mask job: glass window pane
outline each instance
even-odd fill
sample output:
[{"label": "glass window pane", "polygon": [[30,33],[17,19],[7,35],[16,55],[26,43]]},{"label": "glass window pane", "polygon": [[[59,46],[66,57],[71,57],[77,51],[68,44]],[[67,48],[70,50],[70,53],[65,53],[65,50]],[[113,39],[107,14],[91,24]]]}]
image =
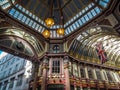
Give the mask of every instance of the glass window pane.
[{"label": "glass window pane", "polygon": [[83,25],[83,22],[82,24],[81,19],[79,19],[78,22],[80,25]]},{"label": "glass window pane", "polygon": [[89,19],[87,15],[86,14],[84,17],[86,20],[87,22]]},{"label": "glass window pane", "polygon": [[93,17],[91,13],[92,12],[88,12],[87,14],[90,19],[93,18]]},{"label": "glass window pane", "polygon": [[91,10],[92,15],[95,16],[96,16],[96,12],[93,10],[95,9]]}]

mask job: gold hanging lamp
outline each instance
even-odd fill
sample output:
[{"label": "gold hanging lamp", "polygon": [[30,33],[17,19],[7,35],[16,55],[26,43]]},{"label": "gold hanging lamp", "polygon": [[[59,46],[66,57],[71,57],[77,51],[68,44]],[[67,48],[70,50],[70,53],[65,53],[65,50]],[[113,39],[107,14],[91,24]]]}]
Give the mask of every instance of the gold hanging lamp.
[{"label": "gold hanging lamp", "polygon": [[45,21],[46,26],[49,27],[53,26],[54,24],[54,20],[51,18],[47,18]]},{"label": "gold hanging lamp", "polygon": [[64,35],[64,30],[65,32],[64,28],[59,28],[58,27],[57,32],[59,35]]},{"label": "gold hanging lamp", "polygon": [[53,0],[51,1],[50,12],[50,18],[49,16],[46,20],[45,18],[45,22],[46,26],[50,28],[50,27],[54,25],[54,19],[52,17],[53,10],[52,12],[53,8]]},{"label": "gold hanging lamp", "polygon": [[44,30],[42,33],[42,34],[45,38],[49,38],[50,36],[50,31],[48,30]]},{"label": "gold hanging lamp", "polygon": [[60,23],[62,26],[61,28],[58,28],[56,32],[58,33],[56,34],[63,35],[64,35],[65,30],[64,29],[64,25],[63,25],[64,23],[63,13],[62,12],[60,0],[59,0],[59,4],[60,14]]}]

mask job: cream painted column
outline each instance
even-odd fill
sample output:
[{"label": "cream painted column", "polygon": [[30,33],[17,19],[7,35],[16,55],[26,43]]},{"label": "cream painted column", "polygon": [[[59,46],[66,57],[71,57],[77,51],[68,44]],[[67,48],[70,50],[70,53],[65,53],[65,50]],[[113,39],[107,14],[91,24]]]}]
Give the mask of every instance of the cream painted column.
[{"label": "cream painted column", "polygon": [[93,66],[93,70],[92,70],[94,75],[94,79],[98,79],[97,78],[96,72],[94,67]]},{"label": "cream painted column", "polygon": [[[86,78],[89,79],[88,73],[87,66],[85,66],[85,70]],[[88,90],[90,90],[90,87],[88,87]]]},{"label": "cream painted column", "polygon": [[80,78],[81,76],[80,69],[80,65],[78,65],[78,74]]},{"label": "cream painted column", "polygon": [[115,72],[115,75],[119,83],[120,83],[120,78],[119,73]]},{"label": "cream painted column", "polygon": [[75,85],[74,90],[77,90],[77,87]]},{"label": "cream painted column", "polygon": [[47,75],[48,63],[49,63],[48,58],[49,57],[45,56],[43,62],[43,68],[42,81],[41,90],[46,90],[46,83]]},{"label": "cream painted column", "polygon": [[106,71],[107,70],[104,70],[105,77],[107,77],[104,79],[108,81],[108,77]]},{"label": "cream painted column", "polygon": [[[80,68],[84,68],[80,66],[82,65],[79,65],[79,76],[81,79],[81,73]],[[81,85],[80,86],[81,89],[79,90],[83,90],[83,89]]]},{"label": "cream painted column", "polygon": [[66,83],[65,81],[65,90],[70,90],[70,86],[69,73],[69,68],[68,70],[69,66],[69,58],[70,57],[66,56],[64,58],[64,67],[65,79]]},{"label": "cream painted column", "polygon": [[103,80],[106,80],[105,77],[103,70],[100,70],[100,74],[101,74]]},{"label": "cream painted column", "polygon": [[85,72],[86,78],[88,78],[89,79],[87,67],[85,65]]},{"label": "cream painted column", "polygon": [[113,81],[116,82],[116,79],[115,79],[113,71],[110,71],[110,74]]}]

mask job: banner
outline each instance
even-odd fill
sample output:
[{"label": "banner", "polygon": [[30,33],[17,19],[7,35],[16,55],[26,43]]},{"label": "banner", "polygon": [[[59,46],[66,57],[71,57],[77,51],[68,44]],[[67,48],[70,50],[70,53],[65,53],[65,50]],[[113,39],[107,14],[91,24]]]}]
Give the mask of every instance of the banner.
[{"label": "banner", "polygon": [[98,42],[96,45],[96,49],[98,56],[101,61],[101,64],[105,63],[107,60],[107,55],[102,44],[102,42]]}]

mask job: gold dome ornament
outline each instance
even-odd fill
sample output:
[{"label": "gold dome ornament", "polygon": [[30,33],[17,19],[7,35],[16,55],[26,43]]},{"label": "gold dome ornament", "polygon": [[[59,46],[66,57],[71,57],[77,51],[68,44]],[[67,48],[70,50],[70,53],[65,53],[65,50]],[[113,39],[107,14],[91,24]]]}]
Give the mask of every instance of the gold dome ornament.
[{"label": "gold dome ornament", "polygon": [[45,24],[48,26],[46,27],[50,27],[54,25],[54,20],[51,18],[47,18],[45,21]]},{"label": "gold dome ornament", "polygon": [[57,33],[60,35],[64,35],[64,30],[65,32],[64,28],[59,28],[58,30],[57,28]]},{"label": "gold dome ornament", "polygon": [[44,30],[42,33],[42,34],[45,38],[49,38],[50,36],[50,31],[48,30]]}]

